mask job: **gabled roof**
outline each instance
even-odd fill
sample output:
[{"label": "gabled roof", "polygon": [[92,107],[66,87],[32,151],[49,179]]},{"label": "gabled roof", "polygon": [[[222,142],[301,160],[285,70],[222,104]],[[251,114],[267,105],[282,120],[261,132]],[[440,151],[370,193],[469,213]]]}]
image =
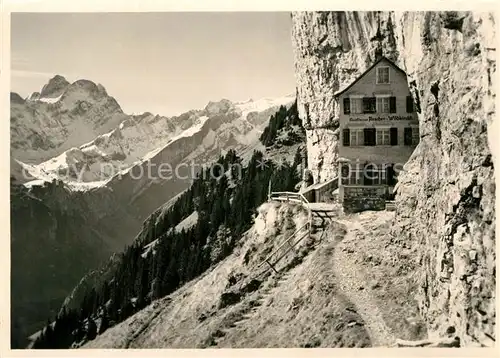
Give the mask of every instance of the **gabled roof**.
[{"label": "gabled roof", "polygon": [[382,61],[386,61],[393,67],[397,70],[404,74],[406,77],[406,72],[400,68],[393,62],[384,56],[382,56],[365,71],[356,79],[349,85],[343,89],[338,91],[334,93],[334,97],[338,97],[349,89],[355,84],[378,64]]}]

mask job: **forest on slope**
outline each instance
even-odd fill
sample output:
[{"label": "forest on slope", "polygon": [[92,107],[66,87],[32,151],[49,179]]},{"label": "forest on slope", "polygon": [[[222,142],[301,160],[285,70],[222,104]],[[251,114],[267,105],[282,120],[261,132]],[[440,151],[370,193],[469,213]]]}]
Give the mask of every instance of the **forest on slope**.
[{"label": "forest on slope", "polygon": [[270,117],[269,124],[264,130],[260,137],[260,140],[267,148],[274,145],[279,146],[287,146],[304,141],[305,139],[305,131],[302,125],[302,121],[299,117],[297,109],[297,102],[296,100],[288,110],[285,106],[281,106],[275,114]]}]

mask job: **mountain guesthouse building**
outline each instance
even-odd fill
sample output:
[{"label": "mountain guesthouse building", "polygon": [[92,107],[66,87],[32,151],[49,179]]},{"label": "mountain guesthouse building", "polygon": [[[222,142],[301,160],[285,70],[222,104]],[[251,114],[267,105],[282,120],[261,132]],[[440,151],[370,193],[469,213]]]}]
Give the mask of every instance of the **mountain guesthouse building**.
[{"label": "mountain guesthouse building", "polygon": [[384,209],[386,200],[392,197],[398,173],[409,158],[419,141],[418,117],[414,109],[414,103],[408,87],[406,73],[387,58],[382,57],[349,85],[334,95],[340,107],[339,123],[340,127],[339,160],[339,199],[348,213],[370,209]]}]

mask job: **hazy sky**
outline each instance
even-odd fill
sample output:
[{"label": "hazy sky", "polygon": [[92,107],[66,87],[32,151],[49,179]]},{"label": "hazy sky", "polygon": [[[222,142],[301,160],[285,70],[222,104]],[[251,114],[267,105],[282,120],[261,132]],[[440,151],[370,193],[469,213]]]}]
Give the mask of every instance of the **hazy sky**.
[{"label": "hazy sky", "polygon": [[54,74],[61,74],[71,82],[81,78],[85,78],[104,85],[110,95],[114,96],[127,113],[148,111],[166,115],[192,109],[203,108],[208,101],[222,99],[241,100],[283,96],[295,92],[290,29],[291,21],[289,13],[281,12],[163,13],[13,13],[11,19],[12,90],[24,97],[40,89]]}]

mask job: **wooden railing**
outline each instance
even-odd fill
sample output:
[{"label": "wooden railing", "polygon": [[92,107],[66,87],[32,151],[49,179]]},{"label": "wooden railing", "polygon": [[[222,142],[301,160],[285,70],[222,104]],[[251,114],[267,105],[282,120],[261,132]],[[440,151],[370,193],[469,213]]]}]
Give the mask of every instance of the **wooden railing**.
[{"label": "wooden railing", "polygon": [[[259,270],[266,263],[273,271],[277,273],[277,271],[274,266],[300,242],[301,240],[307,236],[310,236],[310,222],[308,221],[302,226],[298,229],[279,246],[266,257],[261,263],[257,265],[256,270]],[[291,241],[296,238],[303,229],[306,229],[306,232],[301,235],[299,239],[294,242]],[[272,260],[274,256],[276,256],[287,244],[288,248],[279,255],[276,259]]]},{"label": "wooden railing", "polygon": [[288,192],[284,191],[286,192],[272,192],[270,193],[268,198],[269,200],[284,201],[290,201],[304,204],[308,206],[309,202],[305,196],[301,193],[295,192]]},{"label": "wooden railing", "polygon": [[282,192],[269,192],[268,197],[269,202],[272,200],[286,202],[292,202],[299,203],[307,210],[308,214],[308,221],[312,226],[312,211],[309,205],[311,203],[307,199],[302,193],[294,192],[289,192],[286,191]]}]

